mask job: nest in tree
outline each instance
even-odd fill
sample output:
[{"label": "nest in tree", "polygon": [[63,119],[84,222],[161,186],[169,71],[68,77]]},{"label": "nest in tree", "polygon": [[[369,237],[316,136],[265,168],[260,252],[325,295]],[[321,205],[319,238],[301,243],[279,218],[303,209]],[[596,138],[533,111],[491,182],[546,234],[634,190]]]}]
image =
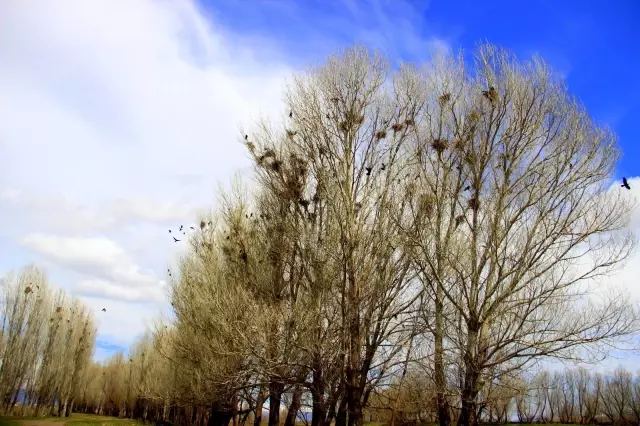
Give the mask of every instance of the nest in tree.
[{"label": "nest in tree", "polygon": [[434,150],[435,150],[439,153],[441,153],[447,148],[448,144],[446,140],[442,139],[434,139],[431,144]]},{"label": "nest in tree", "polygon": [[490,86],[488,90],[482,92],[483,96],[489,100],[492,104],[497,101],[498,95],[497,90],[492,86]]},{"label": "nest in tree", "polygon": [[445,93],[438,98],[440,104],[443,105],[444,105],[450,101],[451,96],[449,93]]},{"label": "nest in tree", "polygon": [[433,197],[434,196],[432,196],[428,194],[423,194],[420,198],[420,211],[424,212],[424,214],[428,217],[432,214],[435,201]]},{"label": "nest in tree", "polygon": [[470,112],[468,119],[473,123],[477,122],[479,120],[480,116],[479,112],[475,110],[474,110]]},{"label": "nest in tree", "polygon": [[57,313],[60,313],[62,309],[62,307],[57,307],[56,310]]},{"label": "nest in tree", "polygon": [[203,230],[204,230],[204,229],[206,226],[206,222],[203,220],[201,220],[200,225],[200,229]]},{"label": "nest in tree", "polygon": [[343,121],[339,123],[339,127],[343,132],[347,132],[349,129],[349,123],[347,121]]},{"label": "nest in tree", "polygon": [[407,118],[404,123],[408,126],[412,126],[415,125],[415,121],[413,119],[409,118]]},{"label": "nest in tree", "polygon": [[25,294],[28,294],[32,292],[32,288],[29,286],[27,286],[24,291]]},{"label": "nest in tree", "polygon": [[397,123],[391,126],[391,127],[394,132],[398,132],[402,130],[404,128],[404,124],[402,123]]},{"label": "nest in tree", "polygon": [[378,140],[385,138],[387,134],[386,131],[387,130],[381,130],[375,133],[375,138]]},{"label": "nest in tree", "polygon": [[274,160],[270,165],[270,167],[274,172],[279,173],[281,170],[282,162],[279,160]]},{"label": "nest in tree", "polygon": [[462,223],[464,221],[465,217],[464,215],[460,215],[455,217],[455,228],[459,227]]},{"label": "nest in tree", "polygon": [[299,204],[306,210],[308,207],[310,203],[309,200],[303,199],[305,198],[300,198],[298,201]]},{"label": "nest in tree", "polygon": [[458,151],[464,151],[465,145],[466,145],[464,140],[460,139],[456,139],[453,144],[454,149]]},{"label": "nest in tree", "polygon": [[475,210],[479,209],[480,205],[480,203],[477,197],[474,196],[468,200],[468,205],[470,209]]}]

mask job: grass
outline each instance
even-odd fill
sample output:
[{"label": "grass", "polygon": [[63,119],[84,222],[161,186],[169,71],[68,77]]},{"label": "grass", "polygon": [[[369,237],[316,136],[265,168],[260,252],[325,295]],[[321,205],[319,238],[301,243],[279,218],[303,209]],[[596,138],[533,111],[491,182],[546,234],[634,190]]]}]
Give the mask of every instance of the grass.
[{"label": "grass", "polygon": [[19,417],[15,416],[11,417],[0,417],[0,426],[40,426],[87,425],[116,426],[138,426],[143,424],[130,419],[122,419],[111,417],[87,414],[74,413],[69,417]]}]

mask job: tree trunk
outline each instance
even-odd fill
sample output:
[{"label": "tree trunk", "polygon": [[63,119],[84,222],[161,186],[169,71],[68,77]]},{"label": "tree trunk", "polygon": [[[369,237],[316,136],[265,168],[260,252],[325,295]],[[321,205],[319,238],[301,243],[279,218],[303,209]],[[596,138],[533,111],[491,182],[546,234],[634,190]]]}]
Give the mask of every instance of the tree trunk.
[{"label": "tree trunk", "polygon": [[438,422],[439,426],[449,426],[451,421],[448,403],[445,396],[446,384],[444,360],[444,350],[443,339],[444,327],[443,320],[444,310],[442,301],[444,297],[442,288],[438,285],[436,290],[435,313],[435,330],[434,337],[435,343],[434,366],[434,370],[436,389],[436,407]]},{"label": "tree trunk", "polygon": [[347,424],[347,396],[343,395],[340,402],[337,413],[336,418],[335,426],[346,426]]},{"label": "tree trunk", "polygon": [[284,426],[295,426],[298,412],[300,408],[301,402],[302,388],[297,384],[293,392],[291,404],[290,404],[285,421]]},{"label": "tree trunk", "polygon": [[69,417],[71,415],[73,408],[74,400],[72,399],[67,403],[65,411],[65,417]]},{"label": "tree trunk", "polygon": [[260,389],[256,402],[254,422],[254,426],[260,426],[262,421],[262,417],[263,407],[265,399],[266,390],[265,389],[263,385]]},{"label": "tree trunk", "polygon": [[464,385],[461,394],[461,408],[457,426],[477,426],[478,422],[477,413],[477,404],[478,386],[479,370],[477,366],[476,349],[478,341],[479,329],[479,325],[473,324],[468,327],[467,343],[465,348],[464,361],[465,370]]},{"label": "tree trunk", "polygon": [[211,408],[211,412],[206,426],[228,426],[232,418],[232,414],[228,411],[223,411],[214,406]]},{"label": "tree trunk", "polygon": [[272,379],[269,385],[269,426],[279,426],[280,422],[280,411],[281,405],[282,395],[284,388],[284,384],[278,379]]},{"label": "tree trunk", "polygon": [[[325,402],[325,390],[326,386],[322,366],[319,360],[319,356],[316,355],[316,359],[314,363],[313,374],[313,382],[310,390],[312,395],[312,415],[311,426],[324,426],[325,424],[327,413],[327,408]],[[325,426],[330,426],[330,420],[329,423]]]}]

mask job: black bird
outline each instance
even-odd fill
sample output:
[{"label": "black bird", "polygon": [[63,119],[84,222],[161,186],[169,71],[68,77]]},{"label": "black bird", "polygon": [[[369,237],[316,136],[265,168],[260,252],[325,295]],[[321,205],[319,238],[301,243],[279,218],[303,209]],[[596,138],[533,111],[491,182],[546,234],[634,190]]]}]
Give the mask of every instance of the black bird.
[{"label": "black bird", "polygon": [[464,191],[469,191],[471,189],[470,185],[467,185],[464,189]]},{"label": "black bird", "polygon": [[196,229],[192,226],[190,226],[190,229],[194,230]]},{"label": "black bird", "polygon": [[104,308],[103,307],[102,312],[106,312],[106,308]]},{"label": "black bird", "polygon": [[174,242],[177,242],[182,241],[178,239],[174,237],[173,236]]},{"label": "black bird", "polygon": [[248,135],[245,134],[244,139],[247,140],[248,140]]},{"label": "black bird", "polygon": [[621,187],[623,187],[629,190],[631,189],[629,185],[626,177],[623,177],[623,184],[622,182]]},{"label": "black bird", "polygon": [[169,229],[168,232],[171,233],[173,231]]},{"label": "black bird", "polygon": [[291,112],[290,110],[289,117],[290,118],[292,118],[293,114],[292,110]]},{"label": "black bird", "polygon": [[386,164],[384,163],[382,163],[381,169],[383,172],[386,168]]},{"label": "black bird", "polygon": [[372,169],[372,167],[368,166],[370,167],[366,167],[365,170],[366,170],[366,174],[368,177],[371,173]]},{"label": "black bird", "polygon": [[183,225],[180,225],[179,230],[180,231],[182,231],[183,227]]}]

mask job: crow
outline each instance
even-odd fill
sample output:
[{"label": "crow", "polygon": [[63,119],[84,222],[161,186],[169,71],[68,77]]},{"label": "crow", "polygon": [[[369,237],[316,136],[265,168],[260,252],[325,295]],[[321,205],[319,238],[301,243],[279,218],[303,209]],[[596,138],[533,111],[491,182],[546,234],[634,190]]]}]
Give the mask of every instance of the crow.
[{"label": "crow", "polygon": [[180,225],[179,230],[180,231],[184,230],[183,229],[183,225]]},{"label": "crow", "polygon": [[177,242],[182,241],[178,239],[174,237],[173,236],[174,242]]},{"label": "crow", "polygon": [[291,112],[290,110],[289,117],[290,118],[292,118],[293,114],[292,110]]},{"label": "crow", "polygon": [[464,191],[469,191],[471,188],[470,184],[469,186],[468,184],[464,189]]},{"label": "crow", "polygon": [[631,189],[629,185],[626,177],[623,177],[623,184],[622,182],[621,187],[623,187],[629,190]]},{"label": "crow", "polygon": [[106,312],[106,308],[104,308],[103,307],[102,312]]},{"label": "crow", "polygon": [[366,174],[368,177],[371,173],[372,169],[372,167],[368,166],[370,167],[366,167],[365,170],[366,170]]},{"label": "crow", "polygon": [[173,231],[169,229],[168,232],[171,233]]},{"label": "crow", "polygon": [[247,140],[248,140],[248,136],[249,135],[245,134],[244,139]]},{"label": "crow", "polygon": [[384,163],[382,163],[381,169],[383,172],[386,168],[386,164]]},{"label": "crow", "polygon": [[194,230],[196,229],[192,226],[190,226],[190,229]]}]

